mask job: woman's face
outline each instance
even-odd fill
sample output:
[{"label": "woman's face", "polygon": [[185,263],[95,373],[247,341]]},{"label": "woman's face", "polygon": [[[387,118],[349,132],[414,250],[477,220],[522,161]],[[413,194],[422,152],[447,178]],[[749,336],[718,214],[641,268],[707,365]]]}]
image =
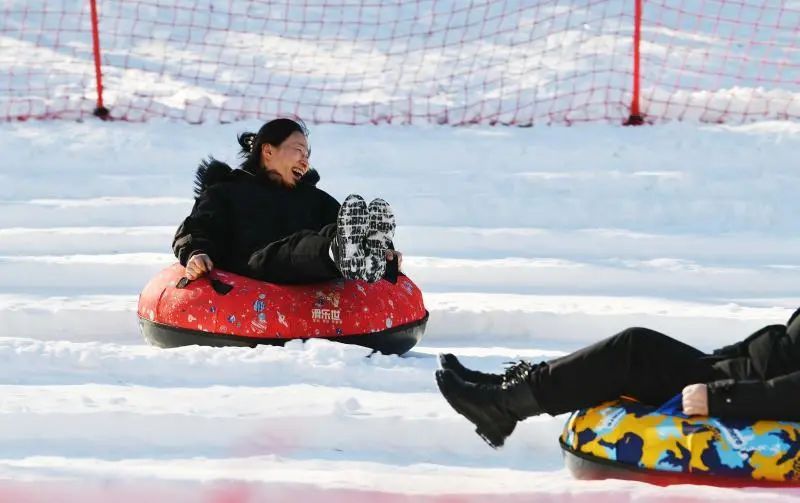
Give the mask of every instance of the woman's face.
[{"label": "woman's face", "polygon": [[266,143],[262,147],[262,163],[270,176],[284,185],[291,188],[295,187],[299,180],[309,170],[309,158],[310,152],[305,134],[295,131],[277,147]]}]

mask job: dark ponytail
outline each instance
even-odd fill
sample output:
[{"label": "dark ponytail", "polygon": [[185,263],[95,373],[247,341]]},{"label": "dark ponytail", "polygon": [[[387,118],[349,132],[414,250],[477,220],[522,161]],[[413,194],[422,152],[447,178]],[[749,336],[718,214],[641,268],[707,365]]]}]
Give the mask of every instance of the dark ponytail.
[{"label": "dark ponytail", "polygon": [[261,167],[261,154],[262,146],[266,144],[277,146],[281,145],[289,136],[295,132],[299,132],[307,137],[309,133],[305,125],[302,121],[297,121],[286,118],[279,118],[266,123],[259,129],[258,133],[246,132],[240,134],[236,137],[241,148],[239,156],[245,159],[240,166],[243,169],[255,174]]}]

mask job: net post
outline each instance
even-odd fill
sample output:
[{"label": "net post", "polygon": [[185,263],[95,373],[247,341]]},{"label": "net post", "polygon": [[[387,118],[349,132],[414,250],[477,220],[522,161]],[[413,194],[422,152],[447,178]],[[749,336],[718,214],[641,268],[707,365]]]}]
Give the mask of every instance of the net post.
[{"label": "net post", "polygon": [[100,44],[99,40],[98,15],[97,11],[96,0],[89,0],[91,12],[91,18],[95,74],[96,78],[97,98],[97,103],[93,114],[103,120],[109,119],[109,110],[103,105],[103,90],[101,64]]},{"label": "net post", "polygon": [[640,51],[641,31],[642,9],[642,0],[634,0],[635,5],[634,22],[633,61],[633,95],[630,108],[630,113],[629,118],[623,124],[633,126],[645,124],[640,111]]}]

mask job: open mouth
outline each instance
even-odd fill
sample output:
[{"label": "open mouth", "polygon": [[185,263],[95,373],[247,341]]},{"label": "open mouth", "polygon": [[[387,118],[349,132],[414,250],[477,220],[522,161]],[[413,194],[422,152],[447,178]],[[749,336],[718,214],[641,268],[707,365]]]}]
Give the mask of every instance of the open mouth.
[{"label": "open mouth", "polygon": [[304,171],[298,168],[292,168],[292,174],[294,178],[295,182],[296,181],[300,180],[303,176],[304,175]]}]

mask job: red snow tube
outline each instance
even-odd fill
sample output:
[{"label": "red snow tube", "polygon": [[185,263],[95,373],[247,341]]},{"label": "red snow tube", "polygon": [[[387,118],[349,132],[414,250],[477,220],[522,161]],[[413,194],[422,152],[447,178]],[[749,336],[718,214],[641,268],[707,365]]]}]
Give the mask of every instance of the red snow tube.
[{"label": "red snow tube", "polygon": [[386,354],[404,354],[422,338],[428,317],[419,288],[406,276],[399,276],[396,285],[384,280],[371,284],[361,281],[340,280],[310,285],[277,285],[218,270],[203,278],[189,282],[183,278],[184,268],[177,263],[162,271],[147,284],[140,295],[137,309],[142,334],[149,343],[161,347],[175,347],[189,345],[222,346],[254,346],[258,344],[283,345],[287,340],[319,338],[368,347]]}]

